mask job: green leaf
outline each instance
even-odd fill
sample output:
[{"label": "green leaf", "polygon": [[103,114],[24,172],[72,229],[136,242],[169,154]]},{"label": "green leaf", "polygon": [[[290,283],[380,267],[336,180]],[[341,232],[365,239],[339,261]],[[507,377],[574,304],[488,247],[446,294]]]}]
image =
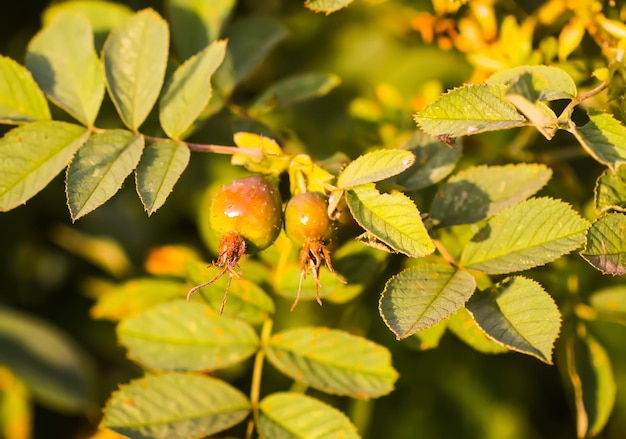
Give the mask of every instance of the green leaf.
[{"label": "green leaf", "polygon": [[489,354],[497,354],[509,352],[509,349],[487,337],[484,331],[478,327],[472,315],[463,307],[448,319],[448,329],[453,333],[461,340],[469,346],[482,353]]},{"label": "green leaf", "polygon": [[104,416],[101,425],[118,433],[133,438],[191,438],[209,436],[238,424],[244,420],[250,411],[250,405],[245,395],[227,383],[218,379],[202,375],[179,373],[166,373],[157,375],[148,375],[122,386],[109,399],[104,410]]},{"label": "green leaf", "polygon": [[265,348],[268,360],[283,373],[298,381],[327,393],[363,398],[375,398],[391,392],[398,375],[391,365],[391,356],[387,349],[368,340],[342,331],[325,328],[302,328],[283,331],[274,335]]},{"label": "green leaf", "polygon": [[525,116],[528,120],[547,140],[551,140],[558,130],[559,126],[558,119],[553,110],[541,101],[532,102],[524,96],[517,94],[507,94],[507,99],[517,108],[519,112]]},{"label": "green leaf", "polygon": [[144,137],[140,134],[136,135],[128,131],[122,130],[111,130],[95,134],[81,147],[68,168],[66,186],[69,207],[72,219],[76,220],[99,207],[111,198],[119,190],[127,176],[134,170],[139,162],[144,145]]},{"label": "green leaf", "polygon": [[235,21],[230,28],[228,35],[228,42],[227,53],[224,61],[214,76],[215,80],[214,85],[225,95],[230,95],[234,87],[250,76],[278,43],[285,39],[288,34],[287,29],[277,20],[265,15],[260,15],[243,18]]},{"label": "green leaf", "polygon": [[293,76],[279,81],[273,84],[264,91],[253,103],[249,109],[250,113],[256,115],[262,115],[274,109],[284,108],[300,102],[323,96],[327,94],[341,83],[340,79],[337,75],[324,73],[306,73]]},{"label": "green leaf", "polygon": [[311,10],[315,12],[320,12],[324,13],[328,15],[349,5],[354,0],[305,0],[305,6]]},{"label": "green leaf", "polygon": [[0,123],[21,123],[39,120],[49,120],[51,117],[46,99],[33,78],[30,72],[12,59],[0,55]]},{"label": "green leaf", "polygon": [[626,288],[623,284],[611,287],[607,287],[594,292],[590,297],[590,303],[594,310],[598,312],[599,318],[612,321],[626,325]]},{"label": "green leaf", "polygon": [[431,136],[427,135],[421,131],[415,131],[412,136],[400,147],[413,153],[415,157],[414,164],[401,173],[391,178],[391,182],[401,186],[407,191],[415,191],[427,187],[440,181],[452,172],[456,163],[461,156],[462,147],[461,139],[457,139],[454,146],[451,147]]},{"label": "green leaf", "polygon": [[148,368],[154,370],[208,371],[225,368],[243,361],[252,355],[258,347],[259,341],[254,329],[246,322],[220,316],[205,305],[182,300],[160,304],[136,314],[124,318],[117,327],[117,333],[120,343],[128,349],[129,356]]},{"label": "green leaf", "polygon": [[92,0],[74,0],[65,2],[51,4],[43,13],[42,20],[44,27],[49,25],[59,13],[69,12],[81,14],[89,20],[94,33],[94,41],[97,52],[101,50],[105,40],[111,30],[119,26],[134,13],[132,9],[125,5],[108,1]]},{"label": "green leaf", "polygon": [[505,97],[504,93],[507,87],[500,85],[479,84],[481,85],[468,85],[449,91],[416,115],[415,120],[424,131],[432,135],[446,135],[454,137],[474,134],[487,131],[507,129],[524,125],[526,120]]},{"label": "green leaf", "polygon": [[564,344],[562,354],[564,358],[559,363],[570,384],[572,390],[577,419],[577,437],[582,438],[594,437],[601,433],[606,425],[615,403],[616,385],[610,360],[604,348],[590,334],[585,334],[583,338],[571,336]]},{"label": "green leaf", "polygon": [[163,205],[178,180],[187,166],[190,158],[190,151],[186,145],[169,140],[154,142],[146,147],[136,170],[136,179],[137,189],[148,216],[153,213]]},{"label": "green leaf", "polygon": [[223,60],[226,48],[226,41],[222,40],[213,43],[197,54],[193,56],[179,66],[165,86],[160,101],[159,115],[161,124],[166,134],[171,138],[177,139],[188,129],[206,106],[209,101],[212,92],[211,83],[211,77]]},{"label": "green leaf", "polygon": [[25,60],[26,65],[41,88],[51,100],[83,124],[90,126],[94,123],[104,96],[104,77],[102,67],[94,48],[93,34],[89,21],[83,16],[77,14],[64,12],[56,15],[53,21],[33,38],[29,45]]},{"label": "green leaf", "polygon": [[184,60],[195,54],[219,38],[225,21],[231,13],[235,5],[235,0],[223,0],[217,2],[213,0],[169,0],[166,5],[172,30],[172,40],[180,59]]},{"label": "green leaf", "polygon": [[15,128],[4,135],[0,142],[0,203],[0,211],[8,211],[25,202],[45,187],[70,161],[73,155],[89,136],[89,132],[82,127],[64,122],[52,121],[42,121],[28,124]]},{"label": "green leaf", "polygon": [[115,29],[108,37],[103,50],[103,61],[109,93],[122,120],[129,129],[135,132],[144,121],[156,102],[162,85],[168,57],[169,35],[167,23],[154,11],[150,9],[146,9],[135,14],[121,26]]},{"label": "green leaf", "polygon": [[463,306],[473,293],[476,286],[474,278],[467,272],[457,270],[447,264],[442,264],[420,259],[415,266],[407,269],[392,277],[387,281],[379,302],[379,311],[385,323],[398,339],[405,338],[417,332],[430,327],[447,318]]},{"label": "green leaf", "polygon": [[597,269],[606,274],[617,275],[621,275],[626,273],[626,215],[617,213],[603,215],[592,224],[588,231],[585,246],[581,252],[581,256]]},{"label": "green leaf", "polygon": [[586,151],[595,159],[599,162],[608,166],[614,171],[621,165],[626,163],[626,127],[611,115],[606,113],[590,110],[589,113],[589,122],[580,128],[570,127],[569,131],[574,135]]},{"label": "green leaf", "polygon": [[[563,99],[571,99],[577,95],[577,89],[574,81],[569,74],[563,70],[556,67],[541,65],[530,66],[526,65],[500,71],[491,76],[486,82],[488,84],[495,84],[512,85],[518,82],[519,78],[525,74],[530,76],[531,80],[532,88],[536,96],[533,100],[548,101]],[[530,96],[526,94],[527,99]]]},{"label": "green leaf", "polygon": [[552,350],[560,329],[561,317],[558,309],[554,301],[536,281],[522,277],[513,277],[506,279],[489,289],[475,293],[466,305],[467,309],[472,315],[475,321],[488,337],[512,350],[533,356],[548,364],[552,364]]},{"label": "green leaf", "polygon": [[381,150],[370,152],[360,156],[345,167],[338,177],[337,182],[338,189],[348,189],[355,186],[384,180],[400,173],[412,166],[415,161],[415,156],[411,151],[396,149],[392,150]]},{"label": "green leaf", "polygon": [[90,396],[93,380],[92,371],[79,349],[68,337],[50,324],[5,307],[0,307],[0,363],[21,379],[39,402],[55,410],[75,414],[84,413],[94,408]]},{"label": "green leaf", "polygon": [[402,194],[380,194],[372,184],[354,187],[346,192],[346,199],[350,210],[354,218],[360,225],[394,250],[413,257],[419,257],[427,255],[434,251],[434,245],[422,221],[419,210],[409,198]]},{"label": "green leaf", "polygon": [[[269,295],[256,283],[246,279],[245,275],[240,279],[232,279],[228,296],[228,302],[223,312],[224,316],[243,320],[253,324],[261,323],[275,312],[275,304]],[[224,275],[212,284],[203,288],[195,294],[196,300],[201,297],[215,312],[219,311],[228,283],[228,275]],[[217,274],[217,269],[211,265],[207,267],[206,263],[194,262],[187,262],[185,265],[189,278],[193,284],[201,284]]]},{"label": "green leaf", "polygon": [[580,217],[570,206],[561,201],[548,198],[537,198],[524,201],[495,216],[476,234],[465,248],[461,257],[461,263],[463,267],[482,271],[491,274],[502,274],[524,270],[550,262],[580,246],[584,242],[586,230],[589,226],[588,222]]},{"label": "green leaf", "polygon": [[278,392],[270,394],[259,403],[259,413],[258,430],[262,437],[279,439],[287,438],[332,439],[330,438],[355,439],[360,437],[356,429],[345,414],[334,408],[312,397],[297,393]]},{"label": "green leaf", "polygon": [[626,166],[619,166],[614,172],[606,169],[598,179],[594,192],[595,204],[596,210],[602,212],[606,212],[610,210],[615,210],[621,212],[626,212]]},{"label": "green leaf", "polygon": [[484,166],[472,167],[456,174],[448,180],[446,184],[440,187],[433,200],[430,213],[431,217],[437,221],[438,225],[445,226],[474,223],[490,217],[515,204],[531,196],[543,187],[552,175],[552,171],[543,164],[522,164],[499,166]]},{"label": "green leaf", "polygon": [[98,319],[118,320],[122,318],[136,314],[157,304],[177,298],[181,298],[185,296],[187,289],[187,285],[179,281],[150,278],[136,278],[123,283],[100,295],[91,310],[91,317]]}]

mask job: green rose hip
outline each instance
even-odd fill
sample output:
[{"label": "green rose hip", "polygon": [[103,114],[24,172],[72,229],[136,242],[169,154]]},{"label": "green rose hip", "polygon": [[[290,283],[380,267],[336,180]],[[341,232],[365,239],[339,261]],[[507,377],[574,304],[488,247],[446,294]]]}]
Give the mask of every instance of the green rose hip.
[{"label": "green rose hip", "polygon": [[344,281],[333,269],[330,258],[330,253],[326,246],[334,231],[334,222],[328,217],[328,199],[325,195],[315,192],[306,192],[297,195],[290,199],[285,208],[285,230],[288,237],[297,245],[301,247],[299,260],[300,264],[300,280],[297,295],[291,308],[292,312],[299,300],[303,280],[310,269],[313,274],[316,285],[316,300],[322,306],[319,290],[321,286],[319,278],[319,270],[323,261],[331,272],[341,280]]},{"label": "green rose hip", "polygon": [[220,310],[222,314],[226,302],[231,281],[233,276],[239,278],[239,274],[235,269],[240,259],[245,253],[252,254],[263,250],[271,245],[277,238],[282,227],[282,201],[277,186],[266,178],[259,176],[252,176],[236,180],[225,186],[220,190],[212,201],[210,208],[210,226],[221,237],[218,252],[218,259],[212,264],[223,269],[213,278],[207,282],[192,288],[187,295],[187,301],[194,292],[214,282],[228,271],[229,280]]}]

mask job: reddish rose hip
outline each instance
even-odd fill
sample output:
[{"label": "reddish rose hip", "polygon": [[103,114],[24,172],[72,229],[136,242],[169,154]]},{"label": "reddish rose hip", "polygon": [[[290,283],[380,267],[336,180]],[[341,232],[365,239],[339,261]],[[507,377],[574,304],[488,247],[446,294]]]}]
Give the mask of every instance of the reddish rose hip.
[{"label": "reddish rose hip", "polygon": [[316,192],[306,192],[294,196],[287,204],[285,210],[285,230],[288,237],[297,245],[302,247],[299,260],[300,264],[300,280],[297,295],[291,308],[292,312],[299,300],[303,280],[310,269],[313,274],[316,285],[316,300],[322,306],[322,302],[318,292],[320,287],[319,274],[320,267],[323,261],[334,275],[343,280],[333,269],[330,258],[330,254],[326,246],[326,242],[333,234],[334,222],[328,217],[328,200],[326,196]]},{"label": "reddish rose hip", "polygon": [[221,236],[218,253],[218,258],[212,265],[223,268],[214,278],[207,282],[194,287],[188,292],[187,299],[196,291],[214,282],[227,272],[230,276],[220,311],[222,313],[227,299],[230,283],[233,276],[239,278],[239,273],[235,271],[238,262],[244,253],[255,253],[269,247],[278,236],[282,227],[282,201],[276,185],[266,178],[258,176],[253,176],[236,180],[225,186],[220,190],[213,200],[210,209],[210,224],[212,229]]}]

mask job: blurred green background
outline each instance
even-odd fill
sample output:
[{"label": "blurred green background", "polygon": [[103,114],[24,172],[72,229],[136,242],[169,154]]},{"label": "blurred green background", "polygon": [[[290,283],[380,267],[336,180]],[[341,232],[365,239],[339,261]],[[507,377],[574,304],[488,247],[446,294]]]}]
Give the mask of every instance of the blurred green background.
[{"label": "blurred green background", "polygon": [[[65,200],[63,174],[25,205],[0,215],[0,304],[52,324],[79,346],[90,372],[93,407],[82,413],[64,413],[37,400],[33,401],[33,438],[66,438],[91,437],[97,425],[100,407],[116,387],[141,373],[117,344],[113,323],[90,318],[90,310],[101,285],[145,274],[144,263],[151,248],[171,244],[189,245],[210,261],[211,255],[201,242],[197,214],[200,196],[211,183],[231,173],[227,158],[193,152],[191,163],[163,208],[147,219],[130,178],[111,201],[72,225]],[[357,1],[348,8],[327,17],[307,10],[299,0],[247,1],[238,2],[234,18],[257,14],[273,15],[290,33],[234,95],[233,100],[242,107],[274,81],[296,73],[322,71],[338,74],[343,82],[327,96],[270,114],[266,122],[277,137],[284,136],[319,160],[341,150],[353,158],[369,148],[386,145],[394,133],[415,130],[410,101],[431,83],[444,90],[469,79],[473,70],[463,54],[424,44],[409,22],[413,13],[431,8],[429,1]],[[394,367],[401,373],[394,393],[375,401],[365,402],[336,398],[330,400],[347,413],[367,438],[474,438],[478,439],[575,438],[575,420],[557,369],[520,354],[484,355],[473,350],[448,333],[436,350],[421,352],[395,340],[381,320],[376,309],[381,285],[376,285],[350,312],[341,314],[328,307],[328,316],[318,317],[326,324],[334,323],[368,337],[392,349]],[[40,27],[40,14],[49,2],[42,0],[5,1],[0,12],[0,53],[23,63],[26,44]],[[603,437],[619,439],[626,430],[626,328],[607,323],[593,326],[594,334],[608,349],[618,386],[616,407]],[[593,183],[602,169],[586,158],[574,157],[556,172],[559,183],[548,191],[580,207],[589,204]],[[536,272],[548,292],[558,292],[572,272],[580,272],[580,289],[587,292],[614,281],[596,273],[575,255]],[[231,145],[233,132],[254,127],[225,110],[214,117],[188,140],[196,142]],[[465,163],[500,163],[509,159],[500,153],[514,133],[484,135],[466,145]],[[385,123],[355,117],[355,101],[378,99],[386,83],[405,101],[393,111],[388,108]],[[267,366],[262,389],[285,390],[291,384]],[[136,10],[150,6],[164,15],[161,2],[129,1],[124,3]],[[245,391],[249,383],[242,377],[235,384]],[[115,117],[110,101],[102,111]],[[567,145],[571,140],[557,137],[553,143]],[[528,2],[523,5],[527,10],[542,2]],[[304,310],[320,313],[319,309],[304,306]],[[544,142],[538,139],[534,147],[541,148]],[[11,127],[0,126],[3,133]]]}]

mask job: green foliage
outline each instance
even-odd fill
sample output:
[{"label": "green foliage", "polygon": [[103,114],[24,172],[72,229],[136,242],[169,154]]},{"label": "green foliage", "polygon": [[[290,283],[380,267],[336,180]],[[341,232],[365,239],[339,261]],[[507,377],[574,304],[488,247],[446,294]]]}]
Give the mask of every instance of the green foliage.
[{"label": "green foliage", "polygon": [[[116,339],[135,366],[111,378],[118,387],[105,403],[99,427],[132,438],[227,436],[282,438],[457,436],[497,438],[529,418],[535,400],[509,404],[517,419],[493,428],[487,407],[504,407],[494,394],[516,390],[517,355],[524,354],[537,364],[557,364],[576,420],[569,423],[579,439],[620,430],[626,422],[614,408],[626,403],[615,382],[624,379],[609,357],[624,355],[601,329],[608,322],[626,325],[626,292],[619,277],[626,273],[625,83],[623,5],[551,0],[524,15],[488,2],[432,1],[424,8],[399,2],[365,2],[308,0],[287,14],[265,4],[240,6],[233,2],[169,0],[162,10],[133,10],[109,1],[55,3],[43,12],[43,26],[26,47],[24,65],[0,54],[0,123],[8,125],[0,141],[0,209],[8,218],[32,210],[57,188],[55,177],[65,169],[65,203],[74,226],[42,231],[64,250],[77,254],[114,279],[79,277],[93,303],[90,316],[113,324]],[[8,400],[28,433],[28,398],[59,411],[92,415],[94,372],[68,337],[49,324],[2,305],[0,315],[0,385],[0,435],[8,436]],[[250,172],[279,183],[284,203],[303,192],[319,192],[328,203],[327,222],[338,227],[301,254],[277,225],[268,248],[257,254],[226,261],[210,223],[212,200],[224,184]],[[65,275],[66,270],[29,251],[44,236],[21,242],[9,234],[3,259],[26,272]],[[134,172],[135,189],[150,222],[129,213],[127,178]],[[456,406],[470,410],[476,432],[451,426]],[[457,341],[480,353],[509,354],[510,364],[466,352]],[[171,242],[198,242],[198,228],[209,254]],[[181,300],[191,284],[205,285],[186,302]],[[364,19],[378,24],[371,35],[361,29]],[[92,235],[116,234],[121,246]],[[297,296],[303,302],[291,314],[286,305]],[[445,421],[437,425],[427,418],[432,412]],[[252,201],[243,214],[260,213]],[[307,246],[321,237],[298,237]],[[467,360],[460,375],[457,355]],[[503,364],[507,375],[490,374]],[[132,265],[145,258],[143,269]],[[322,310],[312,301],[323,298]]]}]

